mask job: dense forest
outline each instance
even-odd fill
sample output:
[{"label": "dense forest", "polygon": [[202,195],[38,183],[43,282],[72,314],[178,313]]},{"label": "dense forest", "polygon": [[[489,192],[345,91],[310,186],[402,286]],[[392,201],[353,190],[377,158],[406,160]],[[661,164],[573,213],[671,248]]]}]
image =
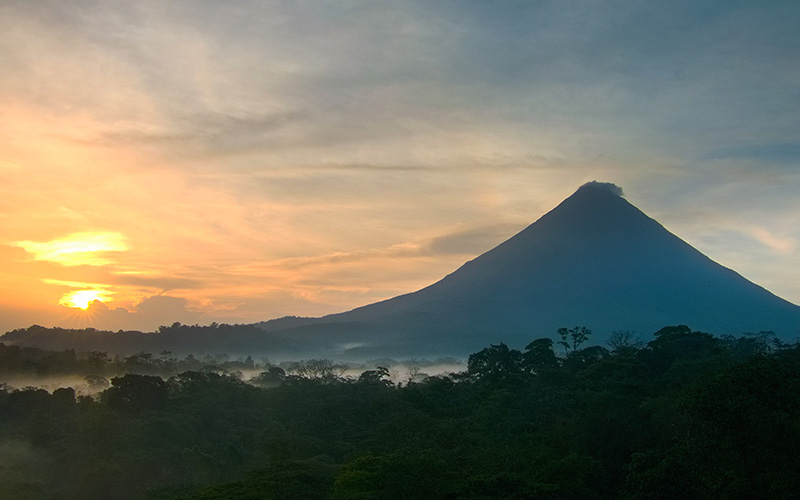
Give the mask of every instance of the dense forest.
[{"label": "dense forest", "polygon": [[72,349],[84,352],[93,351],[121,353],[129,355],[141,352],[159,353],[166,351],[183,355],[200,351],[207,352],[245,353],[252,352],[256,345],[260,351],[293,354],[312,351],[308,341],[295,336],[266,331],[256,324],[234,324],[186,325],[176,322],[169,326],[163,325],[153,332],[145,332],[134,330],[109,331],[92,328],[75,329],[61,328],[49,328],[37,325],[10,331],[0,336],[0,342],[10,343],[23,346],[35,346],[56,351]]},{"label": "dense forest", "polygon": [[[102,352],[49,351],[0,345],[0,376],[83,372],[98,387],[95,396],[74,389],[0,388],[0,498],[47,499],[247,500],[254,499],[689,499],[800,498],[800,346],[777,342],[770,333],[717,337],[682,326],[663,327],[646,345],[630,332],[615,332],[606,347],[591,345],[591,332],[583,327],[558,330],[557,340],[535,338],[521,352],[499,343],[471,355],[464,372],[433,376],[416,373],[401,382],[391,378],[387,367],[376,367],[349,378],[330,360],[309,360],[282,367],[244,361],[173,359],[168,353],[112,358]],[[246,383],[238,372],[242,365],[263,370]]]}]

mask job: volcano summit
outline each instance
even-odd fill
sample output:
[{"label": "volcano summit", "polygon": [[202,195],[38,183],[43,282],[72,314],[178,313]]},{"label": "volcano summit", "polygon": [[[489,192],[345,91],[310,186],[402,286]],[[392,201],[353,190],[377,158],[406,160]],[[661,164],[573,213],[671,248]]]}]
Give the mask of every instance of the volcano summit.
[{"label": "volcano summit", "polygon": [[98,350],[119,353],[145,352],[262,354],[288,359],[313,356],[345,358],[464,356],[501,341],[519,349],[537,337],[554,337],[560,327],[586,326],[594,332],[590,342],[603,345],[614,330],[636,331],[645,340],[662,327],[682,324],[714,335],[772,331],[783,341],[796,342],[800,325],[800,307],[782,299],[702,254],[625,200],[619,186],[591,181],[527,228],[491,250],[470,261],[445,278],[421,290],[342,313],[316,318],[287,317],[252,325],[223,325],[216,327],[163,326],[157,333],[84,331],[67,333],[36,327],[6,333],[0,341],[26,346],[54,349]]},{"label": "volcano summit", "polygon": [[521,346],[535,337],[552,336],[559,327],[586,326],[594,331],[593,342],[602,343],[613,330],[632,330],[646,337],[666,325],[686,324],[694,329],[716,334],[753,332],[771,330],[784,340],[794,340],[800,329],[800,308],[711,260],[625,200],[621,188],[609,183],[590,182],[521,232],[437,282],[418,291],[342,313],[318,318],[285,318],[260,324],[266,330],[299,337],[321,349],[351,349],[351,353],[411,355],[468,353],[492,343],[503,342]]}]

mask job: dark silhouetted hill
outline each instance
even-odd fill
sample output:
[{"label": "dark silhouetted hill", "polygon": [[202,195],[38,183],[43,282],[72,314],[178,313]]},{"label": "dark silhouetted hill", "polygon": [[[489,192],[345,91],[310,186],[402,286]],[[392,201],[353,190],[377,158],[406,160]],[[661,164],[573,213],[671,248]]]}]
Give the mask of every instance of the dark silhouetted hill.
[{"label": "dark silhouetted hill", "polygon": [[19,330],[0,337],[0,341],[52,349],[85,348],[115,352],[145,351],[259,353],[275,356],[315,356],[356,358],[465,355],[492,343],[504,342],[519,348],[534,338],[554,335],[558,327],[588,326],[594,333],[590,342],[602,345],[614,330],[633,330],[646,339],[663,326],[682,324],[716,335],[773,330],[782,340],[795,341],[800,329],[800,309],[702,254],[625,200],[619,187],[609,183],[590,182],[514,237],[467,263],[443,279],[418,291],[341,313],[318,318],[287,317],[254,325],[219,325],[215,327],[172,325],[152,334],[97,332],[91,335]]},{"label": "dark silhouetted hill", "polygon": [[316,320],[300,319],[295,327],[289,319],[261,324],[265,329],[318,338],[330,348],[372,351],[394,350],[405,353],[431,352],[444,353],[468,352],[494,341],[522,345],[536,336],[553,335],[558,327],[584,325],[595,331],[593,342],[602,344],[613,330],[634,330],[647,337],[664,325],[686,324],[696,329],[718,334],[771,330],[786,340],[794,339],[800,329],[800,307],[790,303],[715,262],[661,226],[623,198],[621,189],[613,184],[594,182],[587,184],[533,224],[500,245],[469,262],[441,280],[419,291]]}]

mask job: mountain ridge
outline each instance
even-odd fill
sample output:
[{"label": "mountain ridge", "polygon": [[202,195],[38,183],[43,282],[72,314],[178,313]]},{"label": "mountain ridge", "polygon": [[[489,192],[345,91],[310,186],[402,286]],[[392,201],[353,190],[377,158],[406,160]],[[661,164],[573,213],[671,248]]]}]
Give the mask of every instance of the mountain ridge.
[{"label": "mountain ridge", "polygon": [[0,341],[22,346],[131,354],[139,352],[258,354],[285,360],[315,357],[361,360],[389,357],[397,358],[465,356],[498,342],[520,349],[537,337],[555,337],[558,327],[586,326],[594,332],[589,343],[603,345],[614,330],[635,331],[644,338],[664,327],[679,324],[717,335],[773,330],[781,341],[796,342],[800,325],[800,307],[775,295],[701,253],[627,201],[619,187],[609,183],[592,182],[586,184],[526,228],[495,247],[469,261],[440,280],[420,290],[321,318],[286,317],[249,325],[172,325],[151,333],[65,330],[35,326],[6,333]]},{"label": "mountain ridge", "polygon": [[[668,324],[684,324],[716,334],[771,330],[788,339],[800,329],[800,308],[710,259],[624,199],[622,189],[612,183],[592,182],[582,185],[575,193],[514,236],[468,262],[435,283],[414,292],[320,318],[298,320],[303,323],[278,329],[288,334],[322,336],[325,328],[340,330],[325,339],[329,345],[362,344],[366,350],[387,342],[402,350],[402,344],[428,345],[461,343],[474,347],[500,341],[518,344],[536,336],[552,335],[559,326],[585,325],[594,330],[600,343],[615,329],[635,330],[646,335]],[[275,324],[266,321],[262,326],[270,331]],[[341,333],[344,324],[349,325],[349,334]]]}]

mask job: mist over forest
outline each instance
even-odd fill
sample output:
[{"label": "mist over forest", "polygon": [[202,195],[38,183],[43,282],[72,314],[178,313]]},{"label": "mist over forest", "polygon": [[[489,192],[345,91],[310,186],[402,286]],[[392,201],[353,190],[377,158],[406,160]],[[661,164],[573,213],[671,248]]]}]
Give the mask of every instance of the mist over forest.
[{"label": "mist over forest", "polygon": [[800,500],[800,1],[517,1],[513,2],[164,0],[0,1],[0,500]]},{"label": "mist over forest", "polygon": [[[622,190],[610,183],[589,183],[523,231],[426,288],[341,313],[316,318],[286,317],[254,324],[164,325],[154,331],[47,328],[36,324],[0,335],[0,498],[56,500],[111,498],[124,500],[389,499],[485,500],[492,499],[688,499],[797,498],[800,487],[796,456],[800,443],[800,344],[796,337],[800,308],[709,259],[622,198]],[[586,321],[586,326],[562,326],[567,317]],[[698,330],[671,321],[677,318],[699,325]],[[618,323],[642,328],[612,329]]]},{"label": "mist over forest", "polygon": [[[631,331],[615,331],[604,345],[591,344],[593,332],[585,327],[561,328],[551,337],[533,338],[522,350],[495,343],[471,354],[461,366],[456,360],[396,362],[387,358],[370,364],[349,364],[318,358],[272,363],[264,359],[223,355],[174,356],[171,352],[112,355],[102,351],[59,351],[0,344],[0,381],[27,380],[28,386],[0,385],[0,497],[19,499],[92,499],[101,498],[166,500],[255,499],[515,499],[792,498],[800,488],[795,456],[800,442],[800,344],[783,342],[771,332],[716,336],[680,325],[661,328],[648,343]],[[59,378],[75,384],[41,388]]]},{"label": "mist over forest", "polygon": [[[255,324],[165,325],[154,331],[47,328],[36,324],[0,335],[0,498],[56,500],[111,498],[124,500],[389,499],[687,499],[796,498],[800,487],[796,456],[800,443],[800,344],[796,337],[800,309],[706,257],[628,203],[614,185],[590,182],[528,228],[425,289],[322,318],[287,317]],[[703,325],[698,330],[672,322],[650,329],[657,321],[680,317]],[[560,326],[570,316],[595,326]],[[611,328],[619,322],[644,326],[642,330]],[[656,332],[643,338],[635,331]]]}]

